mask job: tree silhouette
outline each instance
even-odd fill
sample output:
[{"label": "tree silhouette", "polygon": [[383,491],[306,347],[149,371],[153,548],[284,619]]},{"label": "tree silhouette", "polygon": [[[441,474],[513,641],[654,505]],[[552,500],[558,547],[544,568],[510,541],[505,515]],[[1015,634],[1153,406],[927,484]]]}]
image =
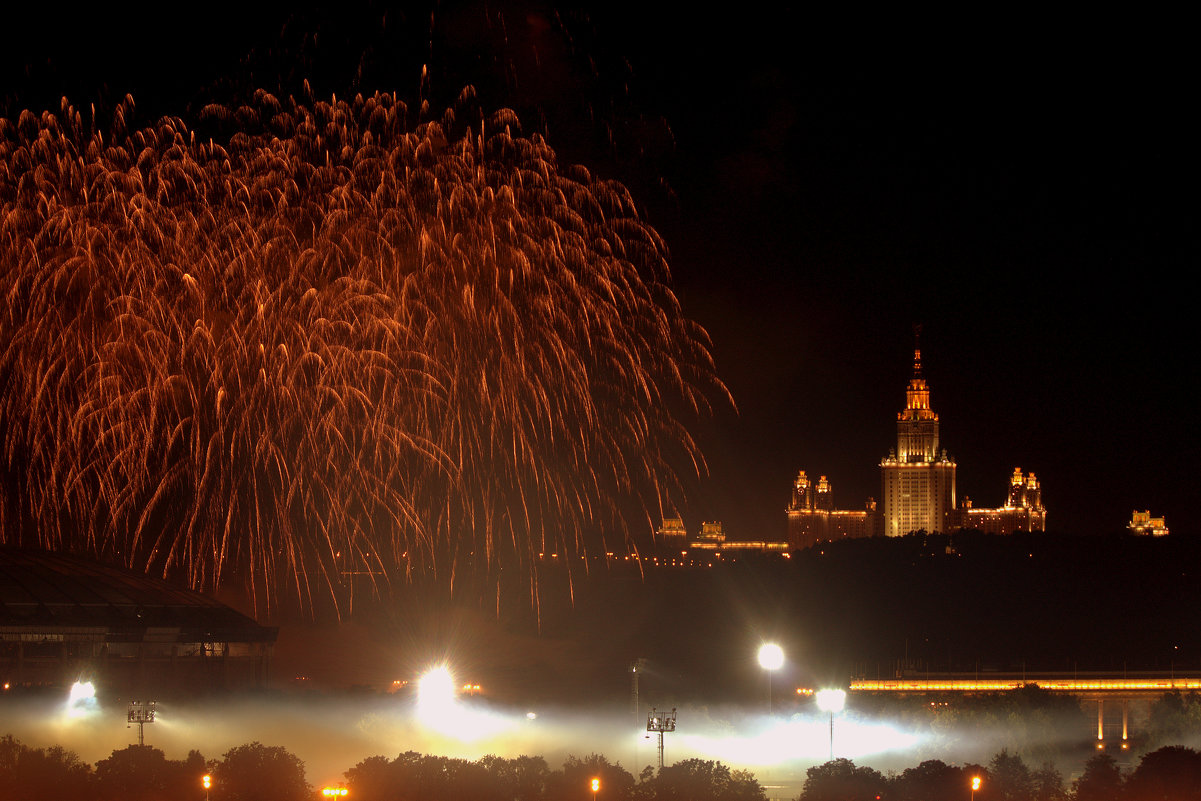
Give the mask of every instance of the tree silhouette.
[{"label": "tree silhouette", "polygon": [[256,741],[229,750],[213,768],[212,801],[308,801],[310,789],[305,779],[304,763],[298,758],[280,746],[266,746]]},{"label": "tree silhouette", "polygon": [[598,796],[603,801],[624,801],[631,798],[634,790],[634,778],[618,764],[610,763],[603,755],[592,754],[582,759],[571,755],[566,759],[562,770],[552,773],[547,783],[546,798],[558,801],[594,801],[590,787],[592,778],[599,778],[601,790]]},{"label": "tree silhouette", "polygon": [[11,735],[5,735],[0,741],[0,797],[50,799],[57,801],[91,801],[94,797],[94,778],[90,765],[80,761],[76,754],[57,746],[41,749],[27,747]]},{"label": "tree silhouette", "polygon": [[510,759],[489,755],[480,759],[479,763],[489,774],[494,782],[504,793],[504,798],[508,801],[536,801],[543,798],[550,772],[547,762],[541,757],[520,756]]},{"label": "tree silhouette", "polygon": [[887,788],[887,780],[876,770],[866,767],[859,767],[849,760],[842,757],[808,769],[807,776],[799,801],[872,801],[883,796]]},{"label": "tree silhouette", "polygon": [[989,786],[988,798],[1003,801],[1030,801],[1034,796],[1034,788],[1030,770],[1019,755],[1009,753],[1007,749],[1003,749],[989,762],[988,781]]},{"label": "tree silhouette", "polygon": [[1123,776],[1114,758],[1110,754],[1098,753],[1086,762],[1084,772],[1073,784],[1073,798],[1077,801],[1120,801],[1123,794]]},{"label": "tree silhouette", "polygon": [[767,798],[755,777],[747,771],[731,770],[720,762],[703,760],[694,758],[681,761],[663,769],[654,777],[649,777],[638,786],[636,797],[648,801],[763,801]]},{"label": "tree silhouette", "polygon": [[186,761],[167,760],[163,752],[150,746],[131,745],[124,749],[113,751],[110,757],[100,760],[96,766],[96,797],[105,801],[158,801],[167,797],[179,801],[199,801],[204,795],[200,780],[206,771],[204,758],[198,751],[192,751]]},{"label": "tree silhouette", "polygon": [[1144,756],[1126,784],[1126,798],[1130,801],[1175,801],[1201,798],[1201,753],[1182,746],[1168,746],[1149,753]]},{"label": "tree silhouette", "polygon": [[951,766],[939,760],[927,760],[912,768],[908,768],[891,782],[888,798],[897,801],[962,801],[965,788],[969,787],[971,775],[967,768]]}]

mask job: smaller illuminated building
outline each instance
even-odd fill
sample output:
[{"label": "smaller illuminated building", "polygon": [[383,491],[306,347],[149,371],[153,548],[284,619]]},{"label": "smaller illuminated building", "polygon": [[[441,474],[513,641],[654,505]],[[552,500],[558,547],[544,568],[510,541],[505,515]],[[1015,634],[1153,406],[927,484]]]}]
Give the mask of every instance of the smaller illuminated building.
[{"label": "smaller illuminated building", "polygon": [[801,549],[820,542],[871,536],[878,533],[880,520],[874,499],[869,498],[863,510],[840,510],[834,508],[832,486],[823,474],[815,485],[802,469],[794,482],[791,501],[787,510],[789,543],[792,548]]},{"label": "smaller illuminated building", "polygon": [[666,518],[658,532],[666,545],[668,536],[677,542],[680,537],[684,543],[683,547],[674,549],[708,553],[741,552],[786,553],[789,549],[789,543],[780,541],[731,539],[727,536],[720,521],[711,521],[702,523],[700,532],[694,537],[689,538],[679,518]]},{"label": "smaller illuminated building", "polygon": [[672,518],[664,518],[658,533],[661,549],[668,552],[675,553],[687,549],[687,533],[682,519],[677,516]]},{"label": "smaller illuminated building", "polygon": [[1046,511],[1042,504],[1040,483],[1033,471],[1026,475],[1017,467],[1010,478],[1010,485],[1005,505],[995,509],[973,508],[970,498],[965,497],[960,512],[959,525],[963,528],[976,529],[986,533],[1007,534],[1017,531],[1044,531]]},{"label": "smaller illuminated building", "polygon": [[702,523],[701,531],[695,539],[689,543],[689,548],[711,550],[720,550],[726,545],[726,537],[721,521],[712,521]]},{"label": "smaller illuminated building", "polygon": [[1164,517],[1152,517],[1150,511],[1133,511],[1131,520],[1128,524],[1128,530],[1133,534],[1147,536],[1165,536],[1169,534],[1169,530],[1166,525]]}]

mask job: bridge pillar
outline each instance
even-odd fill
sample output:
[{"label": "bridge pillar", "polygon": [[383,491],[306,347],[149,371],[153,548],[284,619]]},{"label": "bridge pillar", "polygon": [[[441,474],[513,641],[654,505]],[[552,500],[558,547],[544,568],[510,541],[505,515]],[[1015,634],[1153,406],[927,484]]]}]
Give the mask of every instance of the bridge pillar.
[{"label": "bridge pillar", "polygon": [[1121,747],[1123,751],[1129,749],[1128,736],[1129,699],[1123,697],[1122,704],[1122,738]]}]

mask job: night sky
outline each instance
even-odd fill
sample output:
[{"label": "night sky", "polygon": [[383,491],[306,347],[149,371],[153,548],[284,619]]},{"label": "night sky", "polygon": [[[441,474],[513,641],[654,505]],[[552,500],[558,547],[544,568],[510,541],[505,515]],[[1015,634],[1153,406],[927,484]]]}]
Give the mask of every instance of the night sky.
[{"label": "night sky", "polygon": [[188,22],[91,10],[69,20],[36,9],[12,18],[0,72],[0,114],[58,106],[58,96],[103,108],[131,91],[147,123],[163,112],[187,117],[209,101],[231,102],[255,88],[292,92],[308,77],[318,98],[381,90],[446,106],[466,83],[475,84],[484,107],[513,106],[529,132],[543,132],[562,158],[627,183],[671,249],[675,288],[687,313],[709,330],[719,370],[738,405],[697,429],[712,473],[682,510],[689,528],[720,518],[734,537],[782,537],[791,481],[799,469],[830,476],[840,508],[856,508],[880,493],[878,463],[895,443],[895,419],[911,369],[914,324],[922,324],[923,362],[944,445],[959,464],[958,491],[979,506],[999,505],[1014,466],[1038,472],[1052,530],[1096,534],[1121,529],[1134,508],[1165,516],[1175,535],[1195,536],[1201,517],[1195,499],[1197,337],[1192,330],[1198,257],[1195,71],[1180,20],[1147,16],[1073,19],[1022,16],[1010,7],[990,18],[842,17],[738,3],[739,12],[661,11],[628,1],[557,10],[538,2],[440,5],[411,7],[338,3],[339,15],[301,8],[248,13],[236,4],[205,4]]}]

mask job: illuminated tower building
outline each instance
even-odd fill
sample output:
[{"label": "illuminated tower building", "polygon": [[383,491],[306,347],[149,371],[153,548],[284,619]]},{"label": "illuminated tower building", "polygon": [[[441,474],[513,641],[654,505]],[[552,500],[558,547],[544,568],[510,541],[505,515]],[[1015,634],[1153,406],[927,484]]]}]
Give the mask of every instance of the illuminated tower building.
[{"label": "illuminated tower building", "polygon": [[1046,514],[1040,482],[1033,472],[1025,474],[1017,467],[1009,478],[1005,505],[997,508],[975,508],[966,496],[958,507],[956,501],[956,464],[939,445],[939,416],[931,409],[929,388],[922,374],[920,348],[915,348],[913,376],[906,390],[906,405],[897,417],[897,445],[881,463],[883,504],[869,498],[863,510],[841,510],[834,507],[832,486],[824,474],[815,482],[802,470],[794,481],[790,502],[786,510],[789,546],[796,550],[848,538],[883,535],[899,537],[914,531],[949,533],[966,527],[987,533],[1008,534],[1017,531],[1045,531]]},{"label": "illuminated tower building", "polygon": [[906,408],[897,414],[897,446],[882,463],[883,533],[889,536],[901,536],[911,531],[946,532],[955,528],[955,495],[956,465],[939,446],[939,417],[930,407],[930,392],[921,372],[920,348],[914,351],[914,373],[906,392]]}]

